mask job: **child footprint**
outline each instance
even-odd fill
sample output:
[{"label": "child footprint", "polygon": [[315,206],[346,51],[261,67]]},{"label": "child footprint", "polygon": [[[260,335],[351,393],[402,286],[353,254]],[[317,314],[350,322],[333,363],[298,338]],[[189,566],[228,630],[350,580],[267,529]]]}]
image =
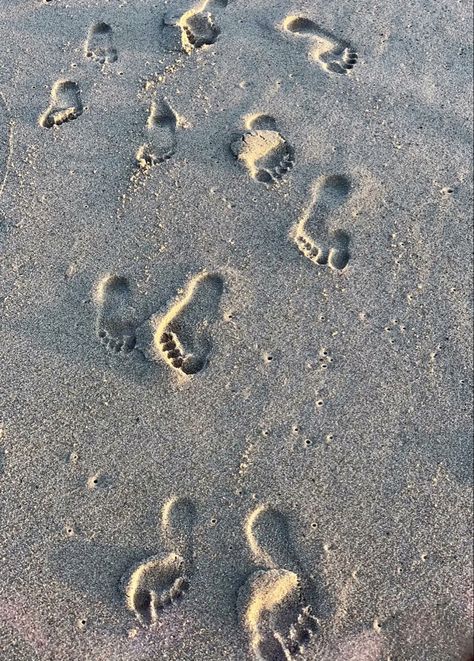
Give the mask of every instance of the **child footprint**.
[{"label": "child footprint", "polygon": [[350,192],[351,186],[349,179],[341,175],[330,175],[319,178],[313,187],[311,199],[300,220],[291,230],[290,234],[300,251],[312,262],[320,265],[328,264],[331,269],[341,271],[347,266],[350,256],[349,248],[350,238],[346,232],[339,230],[329,233],[326,226],[328,217],[345,201]]},{"label": "child footprint", "polygon": [[251,513],[246,522],[245,529],[248,543],[256,564],[263,568],[254,572],[238,592],[237,607],[240,619],[248,635],[251,650],[255,658],[261,661],[285,661],[302,653],[306,644],[317,629],[317,619],[313,616],[309,600],[309,589],[305,575],[291,547],[286,520],[280,512],[266,505],[260,505]]},{"label": "child footprint", "polygon": [[83,107],[79,88],[76,82],[69,81],[57,81],[53,86],[50,97],[50,104],[40,118],[40,123],[43,127],[48,128],[73,120],[80,116],[83,111]]},{"label": "child footprint", "polygon": [[117,51],[113,44],[113,32],[111,26],[104,22],[98,22],[91,26],[88,35],[85,46],[85,50],[86,56],[102,64],[107,63],[112,63],[117,61]]},{"label": "child footprint", "polygon": [[230,147],[235,157],[245,165],[250,175],[257,181],[269,184],[275,183],[289,171],[294,166],[294,152],[293,148],[278,130],[275,119],[268,115],[260,114],[249,117],[246,122],[246,131],[233,137]]},{"label": "child footprint", "polygon": [[136,327],[135,312],[130,303],[131,295],[128,281],[124,276],[108,275],[100,281],[95,294],[95,299],[98,309],[96,325],[97,336],[102,344],[109,350],[116,353],[128,353],[134,349],[136,341],[135,331]]},{"label": "child footprint", "polygon": [[209,330],[217,315],[220,300],[224,287],[224,283],[221,275],[204,272],[194,277],[188,285],[182,298],[177,301],[161,319],[150,321],[152,336],[152,355],[158,355],[173,369],[184,375],[194,375],[203,369],[207,364],[212,347]]},{"label": "child footprint", "polygon": [[151,166],[169,159],[175,153],[176,147],[176,136],[177,116],[165,99],[162,99],[157,102],[153,102],[151,106],[146,126],[148,137],[148,141],[139,148],[136,156],[136,160],[139,166],[145,169]]},{"label": "child footprint", "polygon": [[122,579],[122,588],[125,594],[127,607],[137,618],[144,627],[156,624],[161,610],[177,602],[189,588],[189,578],[192,570],[193,556],[192,532],[196,517],[195,507],[190,499],[183,497],[174,497],[165,504],[162,511],[161,524],[164,540],[170,551],[167,555],[158,555],[150,557],[134,566]]},{"label": "child footprint", "polygon": [[178,25],[181,29],[181,41],[183,50],[189,54],[194,50],[215,43],[220,33],[220,29],[215,21],[215,16],[221,10],[227,8],[228,0],[206,0],[198,6],[184,13],[178,20]]},{"label": "child footprint", "polygon": [[310,57],[317,62],[326,70],[333,73],[346,74],[357,64],[358,54],[347,42],[340,40],[308,18],[295,16],[289,16],[284,20],[283,25],[284,30],[294,35],[308,38],[316,44],[310,52]]}]

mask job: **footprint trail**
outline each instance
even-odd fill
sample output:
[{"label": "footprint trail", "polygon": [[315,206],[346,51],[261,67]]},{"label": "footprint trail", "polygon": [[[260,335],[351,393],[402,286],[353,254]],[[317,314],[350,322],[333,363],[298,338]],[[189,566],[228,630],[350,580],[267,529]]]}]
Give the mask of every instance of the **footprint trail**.
[{"label": "footprint trail", "polygon": [[156,624],[163,609],[177,603],[189,588],[193,562],[193,529],[196,517],[196,509],[190,498],[171,498],[163,507],[161,519],[161,527],[164,541],[170,552],[166,555],[158,555],[150,557],[134,566],[122,579],[122,588],[125,594],[126,606],[137,618],[143,626],[148,627]]},{"label": "footprint trail", "polygon": [[152,103],[149,114],[146,127],[148,141],[138,149],[136,156],[137,163],[142,169],[146,169],[156,164],[161,163],[170,158],[175,153],[177,142],[176,138],[177,116],[165,99],[160,100]]},{"label": "footprint trail", "polygon": [[102,64],[116,62],[118,58],[117,51],[113,43],[113,31],[110,25],[104,22],[98,22],[91,26],[85,45],[85,53],[87,57]]},{"label": "footprint trail", "polygon": [[83,107],[79,87],[74,81],[57,81],[52,88],[49,106],[40,118],[40,124],[46,128],[51,128],[55,125],[60,125],[64,123],[75,119],[81,115],[83,111]]},{"label": "footprint trail", "polygon": [[286,519],[280,512],[266,505],[260,505],[251,513],[246,522],[245,529],[248,543],[256,564],[264,568],[253,573],[239,591],[237,607],[242,624],[248,634],[251,651],[256,659],[266,661],[286,661],[302,654],[307,643],[317,629],[317,620],[312,614],[305,577],[290,543]]},{"label": "footprint trail", "polygon": [[346,201],[351,189],[351,185],[349,179],[341,175],[322,176],[315,183],[309,205],[296,225],[292,228],[290,235],[302,254],[315,264],[323,265],[328,264],[331,269],[340,271],[344,270],[350,260],[350,238],[348,234],[340,229],[331,233],[327,231],[326,223],[329,216]]},{"label": "footprint trail", "polygon": [[252,178],[259,182],[273,184],[283,177],[294,166],[294,149],[278,130],[275,119],[268,115],[261,114],[249,117],[246,122],[246,131],[233,137],[230,147],[235,157],[244,164]]},{"label": "footprint trail", "polygon": [[283,23],[283,29],[287,32],[297,36],[309,39],[312,44],[310,52],[310,58],[318,63],[322,68],[331,73],[346,74],[350,72],[356,64],[358,59],[358,55],[354,48],[346,41],[339,40],[333,35],[308,18],[295,16],[288,16]]}]

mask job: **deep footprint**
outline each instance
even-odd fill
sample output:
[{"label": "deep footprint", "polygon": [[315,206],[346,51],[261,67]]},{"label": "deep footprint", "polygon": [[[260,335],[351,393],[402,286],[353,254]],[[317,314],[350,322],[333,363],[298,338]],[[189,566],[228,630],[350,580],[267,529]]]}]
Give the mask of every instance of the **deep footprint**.
[{"label": "deep footprint", "polygon": [[166,503],[162,511],[161,527],[164,540],[170,551],[169,555],[159,556],[153,556],[135,565],[122,579],[122,588],[125,594],[127,608],[134,613],[141,624],[146,627],[157,623],[161,611],[166,607],[177,603],[184,595],[189,588],[193,559],[193,548],[192,531],[196,516],[196,511],[193,503],[187,498],[174,498]]},{"label": "deep footprint", "polygon": [[215,43],[220,33],[220,30],[216,23],[215,15],[227,6],[229,0],[207,0],[198,6],[188,11],[180,17],[178,24],[181,29],[181,42],[183,50],[189,54],[194,50]]},{"label": "deep footprint", "polygon": [[234,137],[230,146],[231,150],[235,157],[245,165],[251,177],[257,181],[268,184],[274,184],[292,169],[294,162],[294,152],[293,148],[278,130],[275,119],[267,115],[258,115],[249,119],[246,124],[247,131]]},{"label": "deep footprint", "polygon": [[85,46],[85,53],[87,57],[100,63],[100,64],[116,62],[118,57],[116,49],[113,44],[113,32],[111,26],[103,22],[98,22],[90,28]]},{"label": "deep footprint", "polygon": [[349,179],[340,175],[323,176],[317,180],[313,188],[311,200],[298,223],[292,228],[290,235],[302,254],[315,264],[323,265],[328,264],[331,269],[341,271],[347,266],[350,258],[350,237],[346,232],[339,230],[329,233],[326,224],[331,213],[344,203],[350,192],[351,186]]},{"label": "deep footprint", "polygon": [[134,349],[136,342],[136,322],[133,308],[131,306],[131,295],[128,281],[124,276],[110,275],[102,279],[96,291],[95,299],[98,307],[96,326],[97,336],[106,349],[115,353],[128,353]]},{"label": "deep footprint", "polygon": [[56,125],[60,125],[64,123],[75,119],[81,115],[83,111],[83,106],[79,88],[76,82],[69,81],[57,81],[52,88],[50,99],[50,103],[47,109],[40,118],[40,124],[46,128],[50,128]]},{"label": "deep footprint", "polygon": [[176,152],[176,136],[177,116],[165,99],[162,99],[157,102],[152,103],[147,121],[146,128],[148,138],[147,142],[140,147],[136,155],[136,159],[137,163],[141,168],[145,169],[169,159]]},{"label": "deep footprint", "polygon": [[246,524],[247,541],[256,563],[265,567],[253,573],[239,591],[237,607],[242,624],[248,634],[251,651],[256,659],[268,661],[284,661],[302,654],[307,643],[317,629],[317,620],[311,613],[303,572],[290,544],[286,521],[282,514],[268,506],[259,506],[250,515]]},{"label": "deep footprint", "polygon": [[357,62],[358,58],[357,52],[346,42],[338,39],[329,32],[319,26],[311,20],[303,17],[288,16],[283,23],[283,29],[291,34],[309,39],[314,45],[310,52],[310,57],[326,70],[333,73],[346,74],[353,69]]},{"label": "deep footprint", "polygon": [[220,275],[204,273],[197,276],[190,282],[182,299],[175,303],[168,312],[158,323],[154,332],[154,340],[155,349],[170,367],[186,375],[193,375],[201,371],[207,364],[212,347],[210,336],[210,326],[217,316],[220,299],[224,288],[224,282]]}]

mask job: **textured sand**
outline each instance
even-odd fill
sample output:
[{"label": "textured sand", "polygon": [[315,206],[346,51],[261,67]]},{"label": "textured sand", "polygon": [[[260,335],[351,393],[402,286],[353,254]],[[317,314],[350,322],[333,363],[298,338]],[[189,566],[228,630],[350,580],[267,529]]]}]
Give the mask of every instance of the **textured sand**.
[{"label": "textured sand", "polygon": [[342,2],[210,0],[207,6],[157,0],[0,0],[0,362],[0,658],[4,660],[221,660],[300,658],[318,661],[467,661],[472,631],[471,486],[472,77],[471,11],[466,2]]}]

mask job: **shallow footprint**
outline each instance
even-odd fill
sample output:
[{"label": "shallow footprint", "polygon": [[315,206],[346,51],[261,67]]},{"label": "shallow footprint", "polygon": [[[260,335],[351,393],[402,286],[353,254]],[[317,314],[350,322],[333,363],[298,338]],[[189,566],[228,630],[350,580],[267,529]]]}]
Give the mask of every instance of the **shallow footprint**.
[{"label": "shallow footprint", "polygon": [[304,17],[290,16],[283,21],[283,29],[294,35],[305,37],[316,43],[310,53],[311,58],[316,61],[327,71],[340,74],[347,74],[357,64],[358,54],[347,42],[339,40],[329,32],[319,26],[311,20]]},{"label": "shallow footprint", "polygon": [[221,276],[217,274],[204,273],[193,278],[186,289],[183,298],[177,301],[157,324],[153,334],[154,348],[170,367],[186,375],[194,375],[203,369],[207,364],[212,347],[209,330],[210,324],[216,319],[220,300],[224,287],[224,282]]},{"label": "shallow footprint", "polygon": [[240,134],[233,137],[230,147],[235,157],[245,165],[250,174],[255,180],[268,184],[273,184],[285,175],[294,165],[294,152],[293,148],[278,130],[275,119],[271,116],[262,114],[250,117],[246,123],[247,130]]},{"label": "shallow footprint", "polygon": [[341,230],[336,230],[332,235],[328,233],[326,222],[331,213],[344,203],[350,192],[351,186],[349,179],[341,175],[331,175],[319,178],[314,185],[310,202],[297,224],[292,228],[290,235],[301,252],[314,263],[322,265],[327,264],[334,270],[342,270],[347,266],[350,256],[349,248],[350,244],[350,236]]},{"label": "shallow footprint", "polygon": [[246,523],[245,529],[248,543],[256,563],[267,568],[260,569],[253,573],[239,591],[237,607],[242,624],[247,632],[251,649],[256,659],[268,661],[277,661],[290,659],[302,653],[306,644],[317,629],[317,620],[312,614],[303,572],[290,544],[286,520],[281,513],[268,506],[261,505],[252,512]]},{"label": "shallow footprint", "polygon": [[146,128],[148,136],[148,141],[140,147],[136,155],[136,160],[139,166],[145,169],[158,163],[161,163],[170,158],[175,153],[176,147],[176,136],[177,116],[165,99],[162,99],[157,102],[152,103],[147,121]]},{"label": "shallow footprint", "polygon": [[113,44],[113,32],[111,26],[104,22],[98,22],[91,26],[88,35],[85,46],[85,52],[86,56],[102,64],[107,63],[112,63],[117,61],[117,51]]},{"label": "shallow footprint", "polygon": [[189,588],[193,559],[192,530],[195,522],[196,514],[195,506],[189,498],[173,498],[163,506],[161,524],[164,541],[170,550],[169,555],[159,556],[153,556],[135,565],[122,579],[122,588],[125,594],[127,607],[137,618],[143,626],[151,626],[158,621],[160,612],[166,607],[179,601]]},{"label": "shallow footprint", "polygon": [[50,97],[50,103],[47,109],[40,118],[40,123],[43,127],[48,128],[73,120],[80,116],[83,111],[83,107],[79,87],[76,82],[68,81],[57,81],[53,86]]},{"label": "shallow footprint", "polygon": [[101,343],[109,350],[116,353],[128,353],[134,349],[136,341],[135,331],[136,327],[135,313],[131,305],[131,295],[128,281],[124,276],[108,275],[100,281],[95,294],[95,300],[98,308],[96,326],[97,335]]}]

